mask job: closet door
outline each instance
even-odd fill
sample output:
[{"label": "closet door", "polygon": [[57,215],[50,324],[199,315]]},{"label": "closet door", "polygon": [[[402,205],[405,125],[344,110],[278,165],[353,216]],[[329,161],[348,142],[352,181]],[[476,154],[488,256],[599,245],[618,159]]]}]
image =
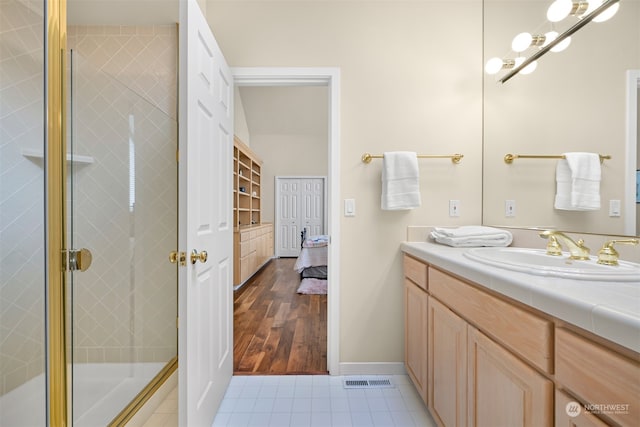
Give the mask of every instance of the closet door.
[{"label": "closet door", "polygon": [[301,230],[300,226],[301,222],[300,215],[300,179],[276,178],[277,196],[277,208],[276,227],[277,229],[276,256],[281,257],[297,257],[300,249],[300,234]]},{"label": "closet door", "polygon": [[302,228],[307,230],[307,235],[317,235],[324,234],[324,179],[320,178],[308,178],[300,180],[301,198],[302,203],[301,210]]},{"label": "closet door", "polygon": [[321,177],[276,177],[276,257],[295,257],[299,255],[301,242],[300,238],[302,229],[307,229],[307,235],[315,235],[324,234],[325,191],[324,186],[325,179]]}]

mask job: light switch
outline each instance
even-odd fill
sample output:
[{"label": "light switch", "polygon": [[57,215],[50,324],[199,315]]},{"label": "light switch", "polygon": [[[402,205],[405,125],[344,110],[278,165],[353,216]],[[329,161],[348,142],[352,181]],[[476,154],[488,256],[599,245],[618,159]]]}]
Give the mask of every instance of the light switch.
[{"label": "light switch", "polygon": [[610,200],[609,203],[609,216],[612,217],[620,217],[621,215],[621,201],[619,200]]},{"label": "light switch", "polygon": [[356,212],[355,199],[345,199],[344,202],[344,215],[348,217],[351,217],[355,216]]}]

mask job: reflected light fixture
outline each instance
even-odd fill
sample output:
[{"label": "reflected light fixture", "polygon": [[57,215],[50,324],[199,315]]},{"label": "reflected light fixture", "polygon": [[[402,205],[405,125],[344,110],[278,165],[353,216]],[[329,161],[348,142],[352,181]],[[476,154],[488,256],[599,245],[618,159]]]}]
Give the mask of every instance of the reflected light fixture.
[{"label": "reflected light fixture", "polygon": [[[547,10],[547,19],[551,22],[559,22],[571,15],[580,18],[588,15],[602,5],[607,0],[574,1],[576,0],[555,0],[549,7]],[[602,22],[611,18],[617,11],[619,7],[619,3],[617,3],[603,11],[597,16],[593,18],[593,22]]]},{"label": "reflected light fixture", "polygon": [[512,59],[504,59],[495,57],[488,60],[485,66],[485,72],[491,75],[496,74],[500,71],[504,69],[513,69],[516,65],[516,61]]},{"label": "reflected light fixture", "polygon": [[536,47],[544,45],[546,40],[546,35],[532,35],[526,31],[515,36],[512,42],[512,50],[519,53],[524,51],[531,47]]},{"label": "reflected light fixture", "polygon": [[510,59],[491,58],[484,67],[487,74],[496,74],[501,70],[508,70],[498,81],[501,83],[505,83],[518,73],[527,74],[535,70],[538,59],[550,51],[559,52],[567,48],[571,42],[571,36],[591,21],[602,22],[614,16],[619,8],[619,0],[594,0],[588,1],[556,0],[548,7],[547,16],[550,22],[558,22],[571,15],[578,16],[578,20],[560,34],[555,31],[550,31],[542,35],[534,35],[524,32],[517,35],[512,42],[512,50],[517,53],[521,53],[532,47],[538,47],[527,57],[519,57],[514,60]]}]

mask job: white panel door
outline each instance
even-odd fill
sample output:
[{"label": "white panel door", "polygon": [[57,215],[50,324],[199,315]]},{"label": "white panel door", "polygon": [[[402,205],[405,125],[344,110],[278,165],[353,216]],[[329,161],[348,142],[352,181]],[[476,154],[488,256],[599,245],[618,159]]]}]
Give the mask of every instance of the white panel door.
[{"label": "white panel door", "polygon": [[309,178],[305,179],[301,179],[301,198],[303,204],[301,210],[302,228],[307,230],[307,235],[317,235],[324,234],[324,179],[320,178]]},{"label": "white panel door", "polygon": [[300,234],[301,230],[300,226],[301,222],[300,215],[300,181],[296,179],[285,179],[277,178],[277,204],[278,208],[277,229],[276,256],[281,257],[294,257],[298,256],[300,249]]},{"label": "white panel door", "polygon": [[324,217],[325,203],[324,178],[310,177],[276,177],[276,231],[276,257],[296,257],[300,254],[301,236],[301,230],[306,229],[308,235],[324,234]]},{"label": "white panel door", "polygon": [[[180,4],[180,120],[179,156],[180,192],[179,198],[180,222],[179,247],[187,252],[187,265],[179,270],[179,426],[211,426],[232,375],[232,219],[232,170],[233,100],[232,75],[196,0],[182,0]],[[192,258],[192,251],[207,252],[208,258]]]}]

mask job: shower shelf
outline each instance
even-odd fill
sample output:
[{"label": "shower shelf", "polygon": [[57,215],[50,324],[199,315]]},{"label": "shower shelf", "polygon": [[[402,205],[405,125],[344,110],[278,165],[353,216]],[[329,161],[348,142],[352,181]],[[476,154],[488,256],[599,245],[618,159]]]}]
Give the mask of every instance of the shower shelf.
[{"label": "shower shelf", "polygon": [[[94,158],[90,156],[78,155],[71,155],[71,153],[67,153],[67,161],[70,161],[76,164],[89,164],[94,163]],[[43,151],[28,149],[22,149],[22,155],[26,157],[33,158],[37,158],[42,159],[44,156]]]}]

